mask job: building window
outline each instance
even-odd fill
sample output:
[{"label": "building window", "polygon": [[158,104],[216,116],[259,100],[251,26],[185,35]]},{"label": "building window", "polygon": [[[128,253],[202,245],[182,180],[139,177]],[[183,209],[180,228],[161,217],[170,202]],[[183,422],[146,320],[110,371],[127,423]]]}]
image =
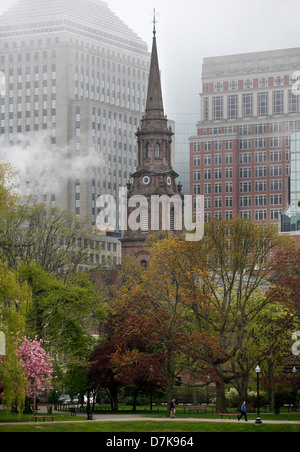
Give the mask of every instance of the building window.
[{"label": "building window", "polygon": [[160,145],[158,142],[155,146],[155,158],[159,159],[160,157]]},{"label": "building window", "polygon": [[268,93],[258,93],[258,116],[266,116],[268,115],[269,107],[268,108],[269,97]]},{"label": "building window", "polygon": [[194,170],[193,174],[194,180],[195,181],[200,181],[201,179],[201,170]]},{"label": "building window", "polygon": [[267,155],[266,151],[262,151],[264,152],[255,152],[255,163],[265,163],[267,159]]},{"label": "building window", "polygon": [[194,184],[193,189],[194,196],[195,195],[201,195],[201,184]]},{"label": "building window", "polygon": [[204,171],[204,180],[211,180],[211,169],[207,169],[205,170]]},{"label": "building window", "polygon": [[260,206],[266,206],[267,204],[267,196],[265,195],[256,195],[255,198],[255,206],[259,207]]},{"label": "building window", "polygon": [[298,113],[299,111],[299,96],[295,95],[292,91],[289,91],[289,113]]},{"label": "building window", "polygon": [[201,143],[193,143],[193,151],[194,153],[201,152]]},{"label": "building window", "polygon": [[255,181],[255,192],[263,192],[267,191],[267,181],[265,180],[261,181]]},{"label": "building window", "polygon": [[146,159],[150,159],[151,157],[151,145],[148,143],[146,146]]},{"label": "building window", "polygon": [[267,220],[267,210],[255,210],[255,221],[260,221]]},{"label": "building window", "polygon": [[216,165],[222,165],[222,154],[216,154],[214,157],[215,166]]},{"label": "building window", "polygon": [[251,153],[241,153],[240,156],[240,164],[251,164],[252,157]]},{"label": "building window", "polygon": [[250,94],[243,94],[243,117],[251,117],[253,114],[253,95],[252,93]]},{"label": "building window", "polygon": [[279,115],[283,114],[283,96],[284,92],[282,90],[280,91],[274,91],[273,94],[273,114],[275,115]]},{"label": "building window", "polygon": [[201,166],[201,156],[199,155],[200,156],[195,156],[193,159],[193,165],[194,167]]},{"label": "building window", "polygon": [[221,194],[222,192],[222,183],[215,183],[214,186],[214,190],[215,194]]},{"label": "building window", "polygon": [[205,184],[204,185],[204,193],[205,195],[213,193],[212,192],[212,185],[209,183]]},{"label": "building window", "polygon": [[225,162],[226,166],[228,164],[232,164],[233,162],[233,156],[231,152],[230,154],[228,153],[226,154],[225,155]]},{"label": "building window", "polygon": [[216,84],[215,82],[215,91],[219,92],[223,90],[223,84],[221,82],[217,82]]},{"label": "building window", "polygon": [[225,192],[228,193],[233,193],[233,183],[231,182],[226,182],[225,185]]},{"label": "building window", "polygon": [[204,143],[204,151],[207,152],[211,151],[211,143],[212,142],[208,141]]},{"label": "building window", "polygon": [[238,96],[236,95],[229,95],[228,98],[228,119],[232,119],[237,118],[238,114]]},{"label": "building window", "polygon": [[251,178],[251,173],[252,168],[250,167],[242,167],[244,168],[240,168],[240,176],[241,180],[243,178]]},{"label": "building window", "polygon": [[252,190],[252,183],[250,182],[242,182],[240,185],[240,192],[243,193],[250,193]]},{"label": "building window", "polygon": [[209,100],[206,96],[206,98],[204,98],[204,119],[207,120],[209,119]]},{"label": "building window", "polygon": [[260,87],[267,87],[268,85],[268,79],[266,78],[261,78],[259,83]]},{"label": "building window", "polygon": [[204,155],[204,166],[210,166],[211,164],[211,155]]},{"label": "building window", "polygon": [[271,205],[281,205],[282,203],[282,194],[272,194],[270,198],[271,202]]},{"label": "building window", "polygon": [[250,196],[241,196],[240,199],[240,207],[251,207],[252,205],[252,197]]},{"label": "building window", "polygon": [[231,140],[226,140],[225,143],[225,150],[232,150],[233,148],[233,141]]},{"label": "building window", "polygon": [[215,179],[222,179],[222,170],[221,168],[217,168],[214,173]]},{"label": "building window", "polygon": [[275,79],[275,84],[276,86],[280,86],[283,85],[283,77],[281,76],[277,76]]},{"label": "building window", "polygon": [[213,119],[216,120],[221,120],[223,117],[223,98],[222,96],[218,96],[213,98]]},{"label": "building window", "polygon": [[229,168],[225,168],[225,175],[226,179],[232,179],[233,175],[233,168],[231,167]]},{"label": "building window", "polygon": [[282,191],[282,180],[280,179],[276,180],[271,180],[270,183],[270,190],[273,191]]}]

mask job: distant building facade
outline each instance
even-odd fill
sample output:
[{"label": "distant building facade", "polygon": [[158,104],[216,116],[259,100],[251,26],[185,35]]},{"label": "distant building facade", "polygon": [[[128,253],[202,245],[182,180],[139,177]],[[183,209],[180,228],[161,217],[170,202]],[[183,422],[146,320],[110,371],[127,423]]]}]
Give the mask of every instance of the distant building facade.
[{"label": "distant building facade", "polygon": [[289,206],[284,212],[282,216],[281,231],[284,235],[288,235],[292,236],[295,240],[298,246],[300,247],[300,178],[300,132],[293,132],[291,138],[291,170],[289,192]]},{"label": "distant building facade", "polygon": [[282,215],[289,203],[289,185],[291,166],[291,133],[300,129],[299,95],[295,95],[293,88],[298,79],[296,72],[300,67],[300,48],[203,59],[203,87],[201,97],[201,119],[197,125],[197,135],[190,137],[190,180],[191,194],[205,196],[205,222],[213,217],[224,218],[240,217],[249,218],[255,221],[266,221],[280,224]]},{"label": "distant building facade", "polygon": [[17,159],[24,158],[23,194],[33,194],[37,201],[72,210],[80,217],[90,216],[92,226],[96,224],[98,196],[105,194],[117,196],[119,186],[124,186],[130,174],[136,169],[137,147],[135,136],[145,105],[150,58],[146,44],[111,11],[106,3],[100,0],[55,0],[48,2],[37,0],[21,0],[0,17],[0,73],[5,79],[5,91],[1,96],[0,152],[2,160],[4,155],[12,155],[16,150]]}]

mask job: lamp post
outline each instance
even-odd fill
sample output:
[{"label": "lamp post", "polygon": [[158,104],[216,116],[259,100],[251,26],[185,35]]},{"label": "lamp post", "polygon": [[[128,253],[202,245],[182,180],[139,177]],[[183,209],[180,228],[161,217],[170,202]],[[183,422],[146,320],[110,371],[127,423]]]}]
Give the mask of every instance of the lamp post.
[{"label": "lamp post", "polygon": [[259,366],[257,366],[255,370],[257,375],[257,418],[255,422],[256,426],[257,425],[263,424],[262,423],[260,416],[260,404],[259,387],[259,374],[261,370]]},{"label": "lamp post", "polygon": [[296,400],[297,392],[296,388],[295,379],[297,371],[296,367],[293,367],[292,372],[294,376],[293,381],[293,409],[292,409],[295,413],[296,409]]}]

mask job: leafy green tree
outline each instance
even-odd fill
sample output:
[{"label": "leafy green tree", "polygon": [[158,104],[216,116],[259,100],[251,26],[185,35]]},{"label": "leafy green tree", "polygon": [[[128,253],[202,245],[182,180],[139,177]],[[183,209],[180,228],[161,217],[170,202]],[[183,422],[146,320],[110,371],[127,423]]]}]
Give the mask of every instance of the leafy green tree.
[{"label": "leafy green tree", "polygon": [[0,242],[0,258],[4,261],[8,262],[10,268],[18,268],[20,262],[27,264],[34,262],[48,272],[58,274],[62,271],[76,271],[79,264],[87,262],[88,256],[88,251],[84,241],[89,237],[86,223],[78,219],[75,214],[70,211],[61,211],[57,208],[49,207],[43,204],[36,204],[30,199],[26,202],[18,202],[13,209],[8,209],[2,219],[2,236]]}]

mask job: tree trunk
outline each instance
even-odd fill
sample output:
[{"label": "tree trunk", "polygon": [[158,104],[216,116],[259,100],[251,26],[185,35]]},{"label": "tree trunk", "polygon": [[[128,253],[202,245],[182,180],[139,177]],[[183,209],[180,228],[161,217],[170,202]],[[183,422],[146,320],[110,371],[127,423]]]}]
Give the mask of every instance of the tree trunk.
[{"label": "tree trunk", "polygon": [[274,410],[275,400],[274,386],[273,382],[274,370],[274,362],[271,360],[268,361],[269,379],[269,409],[273,411]]},{"label": "tree trunk", "polygon": [[173,377],[172,379],[171,369],[171,365],[170,354],[169,354],[167,366],[167,376],[168,374],[166,388],[167,408],[167,417],[170,417],[170,403],[172,399]]},{"label": "tree trunk", "polygon": [[137,402],[137,400],[138,392],[134,391],[133,396],[133,412],[136,412]]},{"label": "tree trunk", "polygon": [[245,375],[244,374],[241,380],[241,385],[240,400],[241,404],[245,401],[247,401],[248,393],[249,378],[249,374]]},{"label": "tree trunk", "polygon": [[225,413],[226,411],[225,389],[225,385],[221,384],[223,383],[216,382],[216,412],[219,413]]}]

